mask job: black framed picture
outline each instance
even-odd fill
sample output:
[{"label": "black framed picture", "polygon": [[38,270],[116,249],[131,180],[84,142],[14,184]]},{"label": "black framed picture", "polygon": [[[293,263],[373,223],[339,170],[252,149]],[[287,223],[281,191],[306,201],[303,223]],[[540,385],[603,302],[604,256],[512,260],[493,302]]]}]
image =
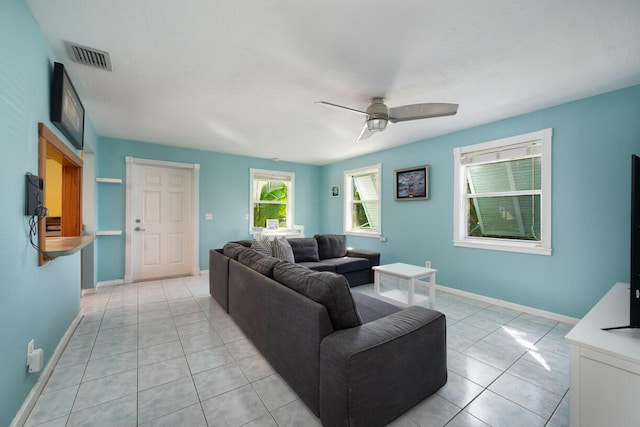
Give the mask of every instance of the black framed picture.
[{"label": "black framed picture", "polygon": [[395,200],[399,201],[408,200],[427,200],[429,196],[429,166],[427,165],[420,166],[396,170],[394,171],[395,179],[394,191],[395,193]]},{"label": "black framed picture", "polygon": [[67,73],[63,64],[55,62],[51,88],[50,107],[50,120],[69,140],[75,147],[81,150],[83,149],[84,135],[84,118],[85,110],[71,81]]}]

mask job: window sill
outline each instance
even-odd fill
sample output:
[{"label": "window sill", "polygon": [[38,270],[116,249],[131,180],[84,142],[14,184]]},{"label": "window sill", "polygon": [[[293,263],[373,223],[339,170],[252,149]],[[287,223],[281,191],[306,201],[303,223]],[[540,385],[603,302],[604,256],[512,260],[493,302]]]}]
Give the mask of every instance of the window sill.
[{"label": "window sill", "polygon": [[378,232],[365,232],[349,231],[345,231],[344,234],[347,235],[357,236],[374,238],[379,239],[382,235]]},{"label": "window sill", "polygon": [[454,246],[481,249],[512,252],[519,253],[524,253],[550,256],[552,253],[552,249],[543,247],[539,244],[524,244],[520,242],[498,241],[489,242],[464,240],[466,241],[454,241]]},{"label": "window sill", "polygon": [[280,237],[291,238],[300,238],[305,237],[303,231],[296,229],[286,229],[282,229],[274,230],[264,230],[260,233],[257,233],[253,230],[251,234],[255,237],[257,234],[261,234],[270,238]]}]

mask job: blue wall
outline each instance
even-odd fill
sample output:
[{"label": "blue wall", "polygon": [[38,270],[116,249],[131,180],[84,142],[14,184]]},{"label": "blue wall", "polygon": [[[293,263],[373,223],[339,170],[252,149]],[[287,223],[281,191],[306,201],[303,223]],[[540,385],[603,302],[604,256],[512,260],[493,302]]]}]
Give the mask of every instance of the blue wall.
[{"label": "blue wall", "polygon": [[[381,162],[383,173],[382,231],[389,241],[383,243],[373,238],[348,236],[349,245],[380,251],[383,263],[400,261],[422,264],[428,258],[438,270],[438,284],[574,317],[582,317],[616,281],[629,281],[629,233],[630,155],[640,151],[640,85],[435,138],[321,167],[317,167],[136,142],[99,137],[97,175],[105,177],[125,178],[125,156],[200,164],[200,269],[208,269],[208,249],[222,246],[225,241],[248,237],[245,215],[248,211],[248,169],[252,167],[296,172],[296,222],[305,225],[307,236],[319,232],[343,233],[343,197],[333,198],[329,195],[332,184],[343,185],[343,171]],[[535,131],[553,127],[552,256],[522,254],[453,247],[453,148]],[[393,170],[426,163],[430,165],[430,199],[426,201],[394,202],[393,197]],[[124,229],[125,187],[105,184],[98,187],[99,229]],[[98,244],[100,259],[98,263],[98,281],[123,279],[124,273],[124,237],[100,237]],[[214,221],[204,221],[204,212],[213,212]]]},{"label": "blue wall", "polygon": [[[33,338],[37,347],[44,348],[45,364],[80,309],[80,254],[60,258],[41,267],[37,266],[37,252],[29,245],[24,207],[25,177],[26,172],[38,174],[38,121],[47,124],[57,135],[62,136],[49,122],[49,83],[55,59],[24,0],[3,0],[0,4],[0,50],[2,57],[0,64],[0,143],[3,157],[0,172],[0,282],[0,401],[0,425],[9,425],[40,374],[28,374],[26,366],[26,351],[28,341]],[[87,138],[93,142],[97,139],[91,123],[87,120]]]},{"label": "blue wall", "polygon": [[[640,153],[640,86],[638,86],[323,167],[318,167],[97,137],[88,116],[85,129],[87,145],[97,152],[96,176],[125,178],[124,156],[129,156],[200,164],[200,269],[208,269],[207,251],[229,240],[247,237],[248,187],[249,167],[296,172],[296,222],[305,225],[308,236],[318,232],[342,232],[343,198],[331,198],[328,191],[333,184],[343,185],[343,170],[383,163],[383,233],[389,238],[385,244],[375,239],[349,236],[349,245],[381,251],[383,263],[402,261],[420,264],[429,258],[439,270],[438,282],[444,285],[576,317],[582,316],[616,281],[628,281],[630,153]],[[61,137],[48,120],[49,83],[54,57],[24,0],[5,0],[0,3],[0,144],[4,155],[0,172],[0,348],[0,425],[8,425],[39,376],[26,373],[26,343],[33,337],[37,347],[44,348],[46,363],[79,310],[80,254],[60,258],[42,267],[37,266],[37,253],[28,243],[24,205],[24,174],[38,171],[37,122],[44,122]],[[551,257],[461,248],[452,246],[453,148],[547,128],[553,127],[553,253]],[[431,166],[431,197],[429,201],[393,202],[393,170],[426,163]],[[124,186],[98,186],[98,229],[124,229]],[[104,237],[99,240],[98,280],[122,279],[124,272],[124,238]],[[203,221],[205,211],[214,213],[214,221]]]},{"label": "blue wall", "polygon": [[[149,159],[200,164],[200,270],[209,270],[209,249],[222,247],[227,241],[249,238],[249,224],[245,217],[249,210],[249,168],[295,172],[295,223],[305,225],[305,233],[310,236],[319,231],[318,185],[321,167],[210,152],[108,138],[99,138],[98,146],[97,177],[126,179],[126,156]],[[125,230],[125,185],[99,184],[97,190],[99,230]],[[123,236],[99,236],[97,245],[99,254],[98,281],[119,280],[124,278],[125,245]],[[204,213],[213,213],[213,221],[204,221]]]},{"label": "blue wall", "polygon": [[[625,89],[458,132],[326,166],[322,170],[321,219],[323,232],[342,232],[343,198],[333,199],[327,195],[332,184],[343,183],[343,171],[378,163],[383,164],[382,207],[382,232],[389,240],[384,243],[371,238],[349,236],[348,244],[380,251],[382,263],[403,261],[422,265],[427,258],[438,271],[437,282],[446,286],[574,317],[582,317],[616,281],[629,281],[630,157],[632,153],[640,154],[640,85]],[[553,128],[552,181],[552,256],[522,254],[457,247],[453,247],[453,148],[549,128]],[[430,164],[430,200],[394,202],[393,197],[393,170],[422,164]]]}]

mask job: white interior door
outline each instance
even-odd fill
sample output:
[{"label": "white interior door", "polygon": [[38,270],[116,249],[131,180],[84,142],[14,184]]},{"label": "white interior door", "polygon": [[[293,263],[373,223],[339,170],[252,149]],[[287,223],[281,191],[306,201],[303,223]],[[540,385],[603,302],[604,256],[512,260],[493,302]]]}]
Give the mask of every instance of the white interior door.
[{"label": "white interior door", "polygon": [[131,247],[132,253],[131,266],[132,280],[136,281],[191,274],[194,262],[193,240],[194,236],[192,192],[192,170],[170,167],[134,164],[132,174]]}]

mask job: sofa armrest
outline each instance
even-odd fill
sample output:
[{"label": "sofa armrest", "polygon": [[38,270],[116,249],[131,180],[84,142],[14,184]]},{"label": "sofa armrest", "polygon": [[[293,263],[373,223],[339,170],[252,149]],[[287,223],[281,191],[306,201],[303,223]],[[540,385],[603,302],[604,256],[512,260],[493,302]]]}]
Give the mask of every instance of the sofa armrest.
[{"label": "sofa armrest", "polygon": [[370,268],[372,267],[380,265],[380,253],[363,249],[347,248],[347,256],[365,258],[369,260],[370,267],[369,274],[369,282],[373,284],[374,278],[374,271]]},{"label": "sofa armrest", "polygon": [[221,249],[216,249],[214,250],[210,250],[209,265],[209,287],[211,295],[225,311],[228,311],[228,298],[229,258],[223,254]]},{"label": "sofa armrest", "polygon": [[334,426],[383,426],[402,414],[410,408],[435,392],[445,384],[447,379],[446,319],[442,313],[421,307],[413,306],[374,321],[354,328],[337,331],[323,339],[320,351],[320,414],[324,424]]},{"label": "sofa armrest", "polygon": [[354,257],[367,258],[370,263],[370,267],[376,266],[380,265],[380,253],[363,249],[347,248],[347,256]]}]

